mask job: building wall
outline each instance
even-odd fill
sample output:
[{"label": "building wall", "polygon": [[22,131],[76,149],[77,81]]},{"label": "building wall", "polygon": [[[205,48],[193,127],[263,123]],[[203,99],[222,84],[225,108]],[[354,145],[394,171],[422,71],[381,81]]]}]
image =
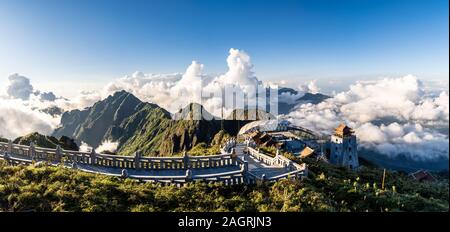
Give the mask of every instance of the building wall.
[{"label": "building wall", "polygon": [[353,136],[347,136],[343,138],[338,136],[332,135],[331,138],[330,151],[331,149],[330,161],[331,163],[353,169],[357,168],[359,165],[357,151],[357,145],[356,136],[352,135]]}]

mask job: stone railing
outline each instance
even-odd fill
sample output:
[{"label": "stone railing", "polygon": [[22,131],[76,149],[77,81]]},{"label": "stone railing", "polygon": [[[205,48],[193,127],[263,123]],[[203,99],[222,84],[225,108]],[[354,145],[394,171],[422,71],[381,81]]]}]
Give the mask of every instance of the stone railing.
[{"label": "stone railing", "polygon": [[228,153],[232,153],[232,149],[235,147],[237,142],[235,138],[232,138],[225,142],[225,143],[221,148],[221,153],[223,154]]},{"label": "stone railing", "polygon": [[[64,150],[59,147],[52,149],[37,147],[32,144],[29,146],[14,144],[10,141],[7,143],[0,142],[0,157],[6,160],[11,164],[15,165],[22,164],[29,164],[35,161],[47,161],[54,165],[61,163],[66,167],[70,167],[77,168],[83,171],[107,175],[160,183],[182,185],[193,181],[220,182],[226,185],[245,183],[254,183],[259,180],[264,181],[274,181],[285,178],[295,178],[307,175],[307,169],[305,164],[298,164],[283,156],[277,154],[275,157],[268,156],[251,147],[246,148],[249,155],[258,160],[268,165],[282,167],[286,168],[287,172],[281,175],[268,178],[255,176],[249,170],[248,162],[244,156],[241,160],[235,153],[235,149],[236,141],[231,141],[227,143],[230,147],[225,150],[232,151],[220,155],[204,156],[190,156],[186,153],[181,157],[143,157],[141,153],[137,152],[134,156],[121,156],[105,154],[98,154],[94,151],[90,152],[84,152]],[[128,171],[132,169],[140,170],[185,170],[185,175],[179,175],[179,171],[177,175],[170,175],[164,176],[160,175],[154,176],[149,171],[149,175],[128,175]],[[198,174],[194,175],[191,173],[197,169],[226,167],[229,166],[239,166],[238,170],[204,174]],[[115,168],[121,169],[121,173],[111,171],[99,170],[88,168],[88,166],[93,166]]]},{"label": "stone railing", "polygon": [[[239,163],[240,170],[225,172],[193,175],[191,169],[187,169],[184,175],[171,175],[163,176],[159,175],[155,176],[149,175],[128,175],[127,169],[123,169],[121,174],[111,173],[100,173],[105,175],[126,178],[134,179],[145,182],[151,182],[164,184],[174,184],[180,186],[184,185],[191,182],[217,182],[229,185],[247,183],[245,176],[246,168],[243,164]],[[98,174],[98,172],[86,169],[78,168],[81,170],[87,172]]]},{"label": "stone railing", "polygon": [[183,157],[144,157],[137,151],[134,156],[123,156],[104,154],[99,154],[94,151],[90,152],[85,152],[66,150],[61,149],[58,145],[57,149],[52,149],[37,147],[32,144],[29,146],[14,144],[11,142],[6,143],[0,142],[0,152],[7,153],[37,161],[45,161],[57,163],[63,162],[68,163],[85,164],[125,169],[185,169],[208,168],[221,167],[237,165],[237,161],[236,156],[230,153],[208,156],[189,156],[186,152]]},{"label": "stone railing", "polygon": [[260,179],[264,180],[273,181],[286,178],[297,178],[303,176],[307,176],[308,172],[307,167],[305,163],[299,164],[281,155],[280,155],[278,151],[275,157],[271,157],[263,153],[256,149],[251,147],[246,147],[248,154],[259,161],[271,166],[276,166],[286,168],[289,172],[277,176],[266,178],[264,174]]},{"label": "stone railing", "polygon": [[239,158],[237,158],[240,169],[238,170],[226,172],[193,175],[191,169],[187,169],[185,175],[177,176],[140,176],[134,175],[128,176],[129,178],[138,179],[142,181],[148,181],[160,183],[166,183],[185,184],[191,182],[199,181],[204,182],[220,182],[226,185],[239,184],[244,183],[245,181],[246,166],[244,164]]}]

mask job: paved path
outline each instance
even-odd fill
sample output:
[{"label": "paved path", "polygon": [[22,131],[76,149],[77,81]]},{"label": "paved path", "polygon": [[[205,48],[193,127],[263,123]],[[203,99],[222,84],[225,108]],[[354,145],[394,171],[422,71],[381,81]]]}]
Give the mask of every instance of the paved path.
[{"label": "paved path", "polygon": [[[182,169],[127,169],[128,175],[136,177],[155,176],[186,176],[186,170]],[[123,169],[119,168],[102,166],[97,166],[86,164],[77,164],[76,168],[83,171],[102,174],[116,176],[121,176]],[[224,173],[229,172],[236,171],[240,170],[239,166],[223,166],[225,167],[203,168],[191,169],[193,177],[198,176],[211,174],[218,173]],[[31,158],[27,157],[13,154],[8,157],[15,159],[21,159],[26,161],[31,162]],[[4,154],[0,154],[0,158],[3,158]],[[71,165],[67,163],[66,167],[71,167]],[[58,165],[59,163],[53,162],[54,165]]]},{"label": "paved path", "polygon": [[[264,173],[266,178],[269,178],[285,174],[291,172],[287,169],[279,166],[271,166],[261,162],[249,155],[244,153],[245,144],[237,144],[235,148],[236,153],[239,158],[248,162],[248,171],[250,175],[261,179]],[[187,173],[185,169],[126,169],[128,176],[137,179],[157,179],[184,178]],[[225,166],[208,168],[200,168],[190,169],[192,178],[195,179],[208,179],[208,176],[213,175],[218,175],[225,176],[229,173],[235,176],[242,176],[241,169],[238,164]],[[83,171],[88,172],[113,176],[120,176],[124,173],[122,168],[94,165],[78,163],[75,168]],[[10,159],[20,160],[25,161],[21,163],[31,163],[31,158],[26,156],[22,156],[15,154],[9,154]],[[0,158],[4,158],[5,154],[0,153]],[[66,167],[72,167],[71,164],[65,164]],[[57,165],[59,164],[53,161],[52,165]]]},{"label": "paved path", "polygon": [[249,155],[244,153],[245,145],[246,144],[237,144],[235,148],[237,156],[243,160],[247,160],[249,165],[249,169],[248,169],[250,173],[260,178],[261,178],[264,173],[268,179],[269,178],[287,173],[289,172],[286,168],[277,166],[270,166],[260,161],[255,159]]}]

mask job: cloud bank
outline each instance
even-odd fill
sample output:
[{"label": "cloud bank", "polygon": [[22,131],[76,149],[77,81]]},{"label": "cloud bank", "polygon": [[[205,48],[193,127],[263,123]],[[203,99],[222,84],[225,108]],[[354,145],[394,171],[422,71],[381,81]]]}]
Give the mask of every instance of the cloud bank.
[{"label": "cloud bank", "polygon": [[30,96],[33,92],[33,88],[28,78],[25,77],[18,74],[13,74],[8,77],[8,79],[10,84],[7,88],[7,94],[13,98],[25,100],[28,100]]},{"label": "cloud bank", "polygon": [[117,148],[119,143],[118,142],[114,142],[109,140],[104,140],[101,145],[98,146],[95,150],[96,153],[111,152],[116,152]]},{"label": "cloud bank", "polygon": [[[228,71],[224,74],[217,76],[206,75],[203,71],[204,65],[196,61],[191,63],[183,74],[179,73],[169,74],[164,75],[158,74],[146,74],[139,72],[121,78],[108,84],[103,91],[103,96],[107,96],[119,90],[125,90],[132,93],[139,98],[144,101],[155,103],[173,113],[193,102],[202,104],[208,111],[217,116],[220,116],[222,104],[222,89],[231,90],[239,97],[245,94],[249,97],[249,104],[255,101],[255,97],[259,87],[263,88],[264,84],[258,80],[253,71],[253,65],[249,55],[244,51],[231,48],[227,59]],[[226,91],[225,100],[225,113],[230,113],[232,110],[233,95],[228,91]]]},{"label": "cloud bank", "polygon": [[[286,116],[293,123],[307,128],[329,134],[339,123],[343,122],[354,128],[361,146],[373,149],[387,155],[394,155],[403,154],[415,159],[432,159],[440,157],[448,157],[449,147],[448,131],[449,115],[449,100],[448,91],[443,91],[437,96],[427,94],[421,81],[415,76],[410,75],[399,78],[386,78],[381,80],[358,82],[350,86],[348,91],[337,94],[333,97],[317,105],[309,104],[298,105],[295,110]],[[448,133],[439,132],[444,130]]]},{"label": "cloud bank", "polygon": [[102,98],[99,93],[93,92],[82,92],[75,98],[71,100],[56,96],[53,92],[43,92],[34,89],[29,78],[18,74],[13,74],[8,77],[9,82],[5,89],[3,95],[0,89],[0,136],[11,139],[34,132],[38,132],[47,135],[51,134],[60,122],[60,115],[53,114],[48,110],[54,108],[61,109],[62,111],[67,110],[78,109],[90,106]]}]

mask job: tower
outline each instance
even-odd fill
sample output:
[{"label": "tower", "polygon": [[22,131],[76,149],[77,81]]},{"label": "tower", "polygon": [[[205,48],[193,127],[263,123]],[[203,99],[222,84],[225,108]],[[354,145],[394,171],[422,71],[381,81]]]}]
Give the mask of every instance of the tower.
[{"label": "tower", "polygon": [[345,125],[341,123],[335,130],[333,135],[331,137],[331,144],[330,148],[331,152],[330,157],[330,162],[334,164],[350,168],[351,169],[357,169],[359,165],[358,159],[357,148],[357,142],[356,137],[353,130]]}]

